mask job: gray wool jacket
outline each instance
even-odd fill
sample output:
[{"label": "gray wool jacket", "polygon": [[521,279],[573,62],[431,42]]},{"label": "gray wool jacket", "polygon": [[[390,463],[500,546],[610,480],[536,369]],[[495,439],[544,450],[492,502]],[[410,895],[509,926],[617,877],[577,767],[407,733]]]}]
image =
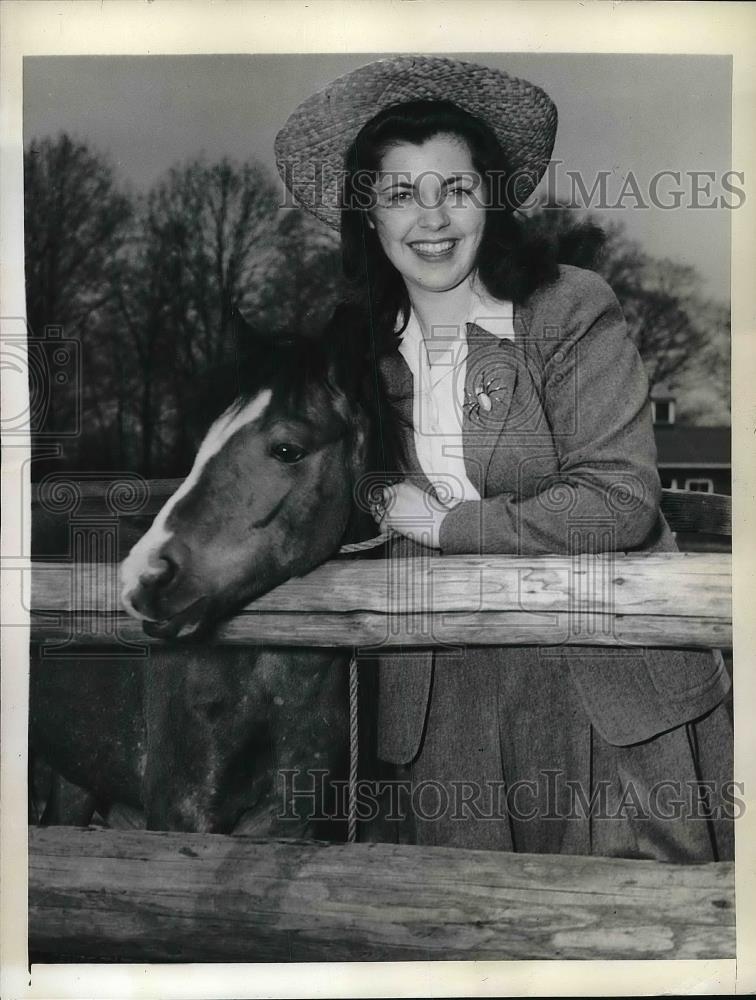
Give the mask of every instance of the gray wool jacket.
[{"label": "gray wool jacket", "polygon": [[[620,307],[609,286],[595,272],[564,266],[557,281],[537,292],[514,312],[515,341],[500,340],[473,324],[468,325],[467,398],[473,401],[484,380],[496,386],[490,409],[467,409],[461,431],[465,468],[482,499],[462,502],[447,514],[440,532],[441,553],[544,555],[596,550],[675,552],[675,540],[659,509],[661,493],[645,371],[637,349],[629,337]],[[561,646],[556,656],[565,658],[592,724],[610,744],[629,746],[701,716],[719,704],[729,689],[729,678],[719,651]],[[379,659],[378,752],[382,760],[406,764],[418,754],[427,712],[433,667],[433,650],[418,654],[384,653]],[[400,353],[385,355],[379,364],[382,387],[404,449],[403,471],[415,482],[428,483],[416,458],[412,430],[413,378]],[[536,651],[531,647],[499,647],[492,650],[492,662],[505,668],[508,661]]]}]

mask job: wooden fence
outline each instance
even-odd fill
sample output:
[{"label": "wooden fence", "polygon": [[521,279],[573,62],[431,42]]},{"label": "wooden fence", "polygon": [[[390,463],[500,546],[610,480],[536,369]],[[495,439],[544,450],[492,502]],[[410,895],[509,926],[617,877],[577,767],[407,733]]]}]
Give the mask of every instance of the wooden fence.
[{"label": "wooden fence", "polygon": [[[263,643],[271,645],[332,646],[467,644],[500,645],[541,644],[688,646],[710,647],[731,646],[731,556],[724,554],[673,553],[627,556],[613,553],[599,556],[557,557],[464,556],[324,564],[306,577],[290,580],[251,604],[218,631],[217,640],[229,644]],[[117,568],[108,564],[42,563],[35,566],[32,582],[32,622],[34,639],[53,641],[70,639],[82,644],[101,643],[116,636],[131,642],[149,642],[138,622],[119,610]]]},{"label": "wooden fence", "polygon": [[[728,863],[689,866],[603,858],[542,856],[377,844],[339,845],[258,841],[245,837],[50,828],[30,830],[30,946],[37,956],[164,961],[271,961],[537,958],[721,958],[735,955],[734,866]],[[222,627],[217,642],[346,646],[469,644],[558,644],[726,647],[731,645],[730,557],[726,554],[609,555],[569,557],[445,557],[402,561],[333,562],[266,595]],[[42,642],[150,642],[135,622],[119,611],[114,565],[70,560],[35,563],[32,590],[32,638]],[[727,522],[729,506],[718,497],[707,514],[683,509],[689,525]]]},{"label": "wooden fence", "polygon": [[533,855],[382,844],[328,845],[319,843],[261,842],[245,837],[52,828],[31,830],[29,909],[31,943],[38,955],[143,961],[356,961],[452,959],[710,959],[735,956],[733,867],[722,863],[691,866],[605,858]]}]

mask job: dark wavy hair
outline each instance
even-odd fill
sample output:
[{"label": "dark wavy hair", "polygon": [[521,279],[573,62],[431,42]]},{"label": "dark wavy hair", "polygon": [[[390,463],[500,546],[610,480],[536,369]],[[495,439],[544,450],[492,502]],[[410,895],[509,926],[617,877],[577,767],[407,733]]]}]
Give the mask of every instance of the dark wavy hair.
[{"label": "dark wavy hair", "polygon": [[[394,349],[410,317],[410,302],[403,279],[384,253],[375,230],[368,225],[365,181],[375,176],[386,150],[400,143],[420,144],[440,134],[451,134],[467,144],[475,170],[480,174],[486,212],[484,231],[476,260],[477,275],[491,296],[521,304],[534,290],[558,277],[558,265],[553,243],[542,237],[527,236],[507,199],[507,179],[512,175],[503,149],[492,129],[485,122],[449,101],[424,100],[395,105],[379,113],[363,127],[346,153],[341,220],[342,267],[347,284],[347,303],[352,318],[370,338],[373,351],[378,355]],[[401,330],[394,332],[398,315],[402,317]]]}]

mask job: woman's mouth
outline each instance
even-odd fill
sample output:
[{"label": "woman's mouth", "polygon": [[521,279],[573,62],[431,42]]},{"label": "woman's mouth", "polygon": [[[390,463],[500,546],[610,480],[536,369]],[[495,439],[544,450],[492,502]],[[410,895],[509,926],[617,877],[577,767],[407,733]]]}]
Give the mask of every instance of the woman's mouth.
[{"label": "woman's mouth", "polygon": [[416,241],[409,244],[411,248],[417,255],[426,260],[439,260],[449,257],[453,252],[458,241],[457,239],[444,239],[435,241]]}]

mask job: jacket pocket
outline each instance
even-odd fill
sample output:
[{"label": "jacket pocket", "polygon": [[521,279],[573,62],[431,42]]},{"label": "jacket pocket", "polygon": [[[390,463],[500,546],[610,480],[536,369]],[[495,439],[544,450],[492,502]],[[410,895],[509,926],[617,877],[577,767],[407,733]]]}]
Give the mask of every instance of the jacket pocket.
[{"label": "jacket pocket", "polygon": [[646,649],[644,653],[649,675],[657,692],[671,701],[683,701],[703,695],[715,686],[721,683],[725,668],[720,650]]}]

